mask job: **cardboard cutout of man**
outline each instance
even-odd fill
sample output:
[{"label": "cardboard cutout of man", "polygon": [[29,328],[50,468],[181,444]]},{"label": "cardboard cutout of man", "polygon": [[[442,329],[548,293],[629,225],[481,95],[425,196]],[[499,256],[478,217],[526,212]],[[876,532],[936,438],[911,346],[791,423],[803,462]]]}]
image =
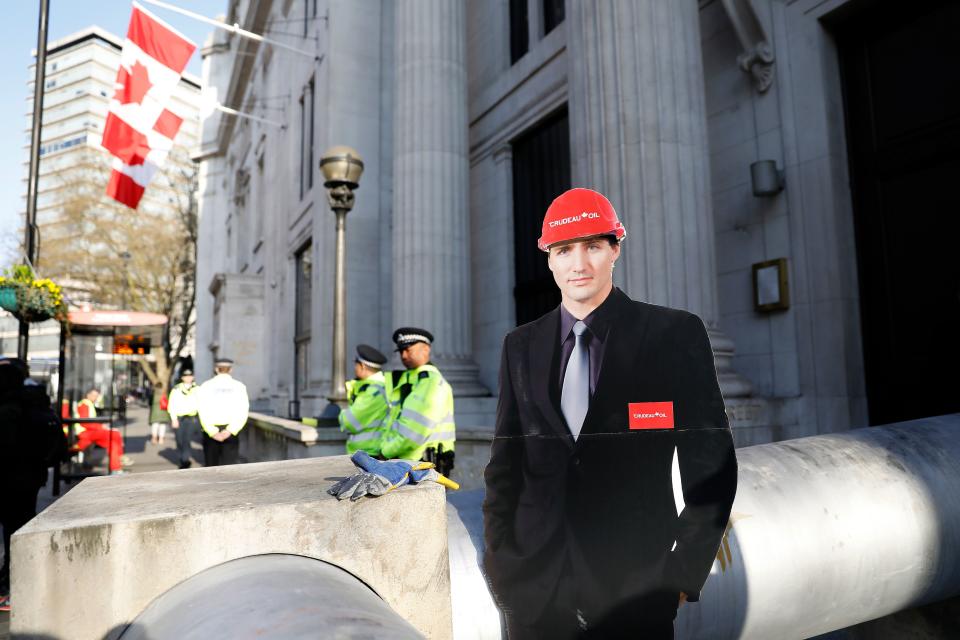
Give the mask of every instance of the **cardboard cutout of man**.
[{"label": "cardboard cutout of man", "polygon": [[[736,489],[736,459],[706,330],[700,318],[687,312],[634,301],[612,285],[612,274],[625,232],[609,200],[595,191],[575,188],[558,197],[547,211],[539,246],[548,253],[548,263],[561,292],[562,304],[537,320],[508,333],[503,344],[495,438],[485,476],[485,569],[493,594],[506,615],[510,639],[588,637],[672,638],[677,607],[685,601],[697,601],[722,538]],[[676,450],[685,506],[678,516],[673,490],[672,466]]]}]

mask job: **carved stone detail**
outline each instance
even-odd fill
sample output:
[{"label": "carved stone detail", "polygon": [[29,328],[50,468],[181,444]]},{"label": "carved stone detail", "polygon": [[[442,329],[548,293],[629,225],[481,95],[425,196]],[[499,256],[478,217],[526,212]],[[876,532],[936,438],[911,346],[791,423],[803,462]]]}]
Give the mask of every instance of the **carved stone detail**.
[{"label": "carved stone detail", "polygon": [[351,211],[354,205],[355,195],[353,190],[349,185],[343,184],[337,184],[328,190],[327,194],[330,207],[335,210],[342,210]]},{"label": "carved stone detail", "polygon": [[738,66],[751,76],[755,89],[760,93],[765,93],[772,85],[774,73],[774,55],[770,40],[751,0],[722,0],[722,4],[732,24],[735,33],[744,51],[737,58]]}]

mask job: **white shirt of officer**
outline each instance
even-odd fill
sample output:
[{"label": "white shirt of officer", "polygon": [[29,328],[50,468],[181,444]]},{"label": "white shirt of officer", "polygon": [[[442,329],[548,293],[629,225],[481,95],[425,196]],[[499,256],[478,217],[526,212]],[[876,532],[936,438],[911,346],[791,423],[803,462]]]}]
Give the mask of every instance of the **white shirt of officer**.
[{"label": "white shirt of officer", "polygon": [[198,392],[198,413],[202,428],[211,437],[218,432],[218,426],[225,425],[227,430],[235,437],[247,422],[249,408],[249,402],[246,386],[228,373],[221,372],[202,384]]}]

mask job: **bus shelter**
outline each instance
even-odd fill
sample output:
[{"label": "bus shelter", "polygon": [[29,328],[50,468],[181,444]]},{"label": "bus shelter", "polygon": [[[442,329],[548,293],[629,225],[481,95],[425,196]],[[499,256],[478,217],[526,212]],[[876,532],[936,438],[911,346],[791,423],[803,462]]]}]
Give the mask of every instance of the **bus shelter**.
[{"label": "bus shelter", "polygon": [[[69,315],[69,330],[62,328],[60,336],[58,378],[56,382],[57,404],[64,422],[70,451],[77,453],[78,433],[81,429],[115,429],[121,432],[126,451],[126,397],[129,392],[142,388],[143,374],[138,365],[142,360],[152,361],[151,347],[161,344],[163,326],[168,322],[166,316],[147,312],[111,310],[91,310],[87,311],[71,311]],[[58,495],[61,478],[69,480],[95,475],[81,460],[82,456],[72,455],[65,471],[55,468],[54,493]],[[100,395],[95,417],[79,417],[78,406],[91,389],[96,389]],[[107,448],[108,468],[113,449]]]}]

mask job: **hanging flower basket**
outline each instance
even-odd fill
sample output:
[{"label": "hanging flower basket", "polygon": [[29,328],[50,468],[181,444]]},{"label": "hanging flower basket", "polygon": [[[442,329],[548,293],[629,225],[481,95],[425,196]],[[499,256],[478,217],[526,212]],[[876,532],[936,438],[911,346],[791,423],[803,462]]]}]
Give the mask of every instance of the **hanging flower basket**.
[{"label": "hanging flower basket", "polygon": [[15,288],[7,286],[7,287],[0,288],[0,308],[9,312],[16,312],[18,307],[17,301],[16,290]]},{"label": "hanging flower basket", "polygon": [[5,276],[0,276],[0,307],[10,312],[19,319],[26,322],[40,322],[53,318],[62,322],[66,321],[68,312],[60,287],[48,279],[36,279],[31,268],[25,265],[17,265],[7,270]]}]

